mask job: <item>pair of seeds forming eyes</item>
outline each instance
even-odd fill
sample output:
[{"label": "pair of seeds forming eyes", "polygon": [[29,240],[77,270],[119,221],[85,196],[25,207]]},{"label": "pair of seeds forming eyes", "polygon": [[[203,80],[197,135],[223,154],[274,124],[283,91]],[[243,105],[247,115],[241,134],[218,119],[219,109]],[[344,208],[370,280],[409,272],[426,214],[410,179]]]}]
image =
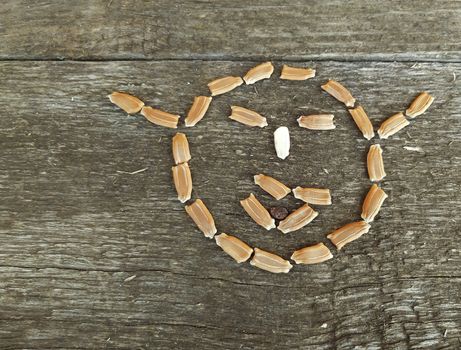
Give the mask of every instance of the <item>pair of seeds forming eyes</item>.
[{"label": "pair of seeds forming eyes", "polygon": [[[236,237],[223,233],[218,235],[213,217],[201,199],[197,199],[189,205],[185,206],[186,211],[206,237],[213,238],[222,249],[239,263],[246,261],[253,256],[249,264],[274,273],[288,273],[292,267],[290,262],[275,254],[256,248],[252,248]],[[310,223],[319,214],[308,205],[331,205],[330,191],[326,189],[307,188],[297,187],[292,190],[274,178],[260,173],[254,177],[255,183],[279,201],[291,192],[295,197],[306,203],[279,222],[278,229],[284,233],[295,231]],[[361,221],[352,222],[330,233],[327,237],[339,250],[345,245],[355,240],[370,230],[370,224],[378,213],[387,195],[378,185],[373,183],[362,205]],[[174,182],[178,195],[178,199],[183,203],[191,199],[192,189],[192,177],[188,163],[191,158],[187,136],[178,132],[173,138],[172,143],[173,156],[176,164],[172,169]],[[147,106],[138,98],[125,93],[115,92],[108,96],[111,101],[129,114],[140,113],[152,123],[171,128],[177,128],[180,116]],[[347,106],[352,118],[365,138],[369,140],[375,136],[372,124],[362,106],[354,108],[356,100],[348,90],[338,82],[330,80],[321,88]],[[435,99],[424,91],[415,99],[404,113],[400,112],[385,120],[377,131],[380,138],[386,139],[407,126],[409,122],[405,117],[413,118],[425,112]],[[230,76],[215,80],[208,84],[212,96],[223,94],[243,84],[252,84],[260,80],[270,78],[275,68],[269,61],[250,69],[243,78]],[[323,262],[333,257],[331,251],[321,242],[295,251],[290,258],[298,264],[313,264]],[[240,201],[243,208],[256,223],[269,230],[275,227],[275,221],[267,210],[254,195]],[[367,165],[369,177],[372,182],[379,182],[386,176],[382,156],[382,149],[378,143],[370,146],[367,158]],[[231,119],[252,127],[264,127],[268,125],[266,118],[255,112],[239,106],[232,106]],[[335,128],[333,121],[334,116],[329,114],[320,114],[298,117],[299,126],[313,130],[330,130]],[[185,120],[185,127],[193,127],[204,117],[212,100],[210,96],[197,96]],[[289,135],[287,127],[280,127],[274,134],[274,141],[277,154],[282,160],[289,155]],[[315,76],[315,70],[307,68],[297,68],[284,65],[280,78],[288,80],[305,80]]]}]

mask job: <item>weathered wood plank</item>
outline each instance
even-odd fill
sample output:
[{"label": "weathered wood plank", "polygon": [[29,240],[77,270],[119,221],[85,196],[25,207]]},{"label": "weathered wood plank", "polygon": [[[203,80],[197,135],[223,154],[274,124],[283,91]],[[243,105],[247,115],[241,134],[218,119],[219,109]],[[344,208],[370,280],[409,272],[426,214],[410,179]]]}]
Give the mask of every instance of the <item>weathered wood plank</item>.
[{"label": "weathered wood plank", "polygon": [[[215,98],[208,115],[196,128],[182,129],[189,137],[192,155],[191,167],[195,184],[194,195],[202,197],[215,215],[219,230],[237,235],[252,245],[277,252],[287,258],[293,249],[324,239],[326,233],[360,215],[360,202],[369,187],[364,162],[368,143],[360,135],[344,107],[320,90],[319,84],[331,76],[345,83],[367,110],[375,126],[386,117],[405,108],[418,91],[425,89],[437,97],[428,113],[415,119],[405,132],[381,142],[388,174],[382,186],[391,195],[369,233],[334,256],[333,260],[317,266],[295,267],[290,275],[273,275],[252,268],[249,264],[237,265],[194,227],[177,200],[170,179],[170,138],[175,132],[151,125],[140,116],[127,116],[112,106],[105,96],[114,89],[125,90],[141,97],[149,104],[183,115],[196,94],[207,93],[206,82],[224,74],[242,74],[253,64],[249,62],[178,62],[115,62],[107,63],[29,62],[0,64],[0,198],[0,344],[3,349],[37,348],[200,349],[230,348],[263,349],[284,346],[295,349],[459,348],[461,333],[461,286],[458,212],[461,207],[460,82],[453,80],[453,72],[461,76],[461,64],[439,64],[299,62],[317,68],[318,78],[304,82],[281,82],[274,78],[251,87],[243,86],[229,94]],[[275,203],[252,183],[252,174],[266,172],[293,186],[298,184],[331,187],[334,205],[320,209],[320,216],[304,230],[283,236],[276,231],[264,232],[246,216],[237,201],[253,190],[267,206]],[[228,121],[229,103],[251,107],[268,117],[269,127],[259,131]],[[319,111],[335,113],[338,128],[330,132],[311,132],[295,127],[298,114]],[[272,132],[278,125],[287,125],[292,132],[292,155],[285,161],[278,161],[272,148]],[[300,204],[290,197],[284,203],[292,209]],[[403,146],[420,147],[422,152],[407,151]],[[118,172],[129,172],[148,167],[146,171],[133,175]]]}]

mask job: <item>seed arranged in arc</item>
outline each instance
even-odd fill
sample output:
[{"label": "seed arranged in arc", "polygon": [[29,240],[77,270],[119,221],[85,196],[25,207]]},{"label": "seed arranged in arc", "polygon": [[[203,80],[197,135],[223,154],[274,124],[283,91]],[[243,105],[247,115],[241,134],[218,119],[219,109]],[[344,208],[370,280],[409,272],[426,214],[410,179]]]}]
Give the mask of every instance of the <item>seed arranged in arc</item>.
[{"label": "seed arranged in arc", "polygon": [[145,103],[138,98],[129,94],[120,92],[113,92],[108,96],[111,102],[129,114],[134,114],[139,112]]},{"label": "seed arranged in arc", "polygon": [[208,96],[196,96],[192,105],[188,112],[187,116],[185,119],[185,126],[190,127],[194,126],[203,118],[207,111],[212,100],[212,97]]},{"label": "seed arranged in arc", "polygon": [[363,203],[361,216],[363,220],[369,223],[373,221],[376,215],[378,214],[381,207],[385,200],[388,196],[382,189],[375,184],[373,184],[370,189]]},{"label": "seed arranged in arc", "polygon": [[294,197],[303,201],[310,204],[319,205],[332,205],[330,191],[329,189],[311,188],[305,188],[297,186],[293,191]]},{"label": "seed arranged in arc", "polygon": [[433,97],[426,92],[421,92],[413,101],[405,113],[408,117],[413,118],[414,118],[424,113],[430,106],[433,102],[434,101],[434,97]]},{"label": "seed arranged in arc", "polygon": [[291,257],[291,260],[295,261],[298,264],[315,264],[323,262],[333,258],[331,251],[322,243],[317,243],[317,244],[305,247],[294,252]]},{"label": "seed arranged in arc", "polygon": [[178,199],[183,203],[187,201],[191,198],[192,186],[192,179],[190,169],[187,162],[172,167],[173,177],[175,187],[178,195]]},{"label": "seed arranged in arc", "polygon": [[258,65],[252,68],[247,72],[243,78],[243,79],[247,85],[253,84],[256,82],[261,80],[270,78],[274,70],[274,67],[271,62],[266,62]]},{"label": "seed arranged in arc", "polygon": [[405,117],[403,113],[400,112],[390,117],[383,122],[378,130],[378,134],[381,139],[387,139],[388,137],[393,135],[402,129],[410,124],[408,120]]},{"label": "seed arranged in arc", "polygon": [[176,134],[172,139],[172,151],[174,159],[176,165],[187,162],[191,159],[191,156],[189,148],[189,144],[186,135],[182,133],[176,133]]},{"label": "seed arranged in arc", "polygon": [[215,80],[209,83],[208,82],[208,86],[212,96],[215,96],[223,94],[230,91],[243,84],[243,81],[241,77],[233,76],[227,76]]},{"label": "seed arranged in arc", "polygon": [[201,199],[197,199],[191,204],[185,206],[185,210],[205,236],[209,238],[213,238],[217,231],[214,220],[210,212]]},{"label": "seed arranged in arc", "polygon": [[232,114],[228,117],[233,120],[248,126],[253,127],[264,127],[268,125],[266,118],[256,112],[243,107],[237,106],[231,106]]},{"label": "seed arranged in arc", "polygon": [[254,180],[255,184],[261,187],[265,191],[271,195],[276,199],[279,200],[285,197],[289,193],[291,192],[291,189],[279,181],[269,176],[263,174],[259,174],[254,176]]},{"label": "seed arranged in arc", "polygon": [[264,270],[274,273],[287,273],[291,270],[292,266],[289,261],[284,259],[277,255],[263,250],[258,248],[254,248],[254,257],[250,260],[250,264]]},{"label": "seed arranged in arc", "polygon": [[255,222],[267,230],[277,227],[275,225],[275,220],[271,216],[267,209],[261,204],[255,196],[251,193],[249,197],[239,202],[244,209]]},{"label": "seed arranged in arc", "polygon": [[359,238],[364,234],[368,232],[371,226],[367,222],[363,221],[356,221],[358,222],[353,222],[346,225],[330,233],[327,237],[337,248],[339,251],[344,246],[349,243]]},{"label": "seed arranged in arc", "polygon": [[144,106],[141,110],[141,114],[149,121],[154,124],[170,128],[177,128],[180,116],[165,112],[161,110],[153,108],[149,106]]},{"label": "seed arranged in arc", "polygon": [[287,216],[284,220],[280,222],[277,228],[283,233],[287,233],[298,230],[305,226],[311,222],[317,217],[319,213],[314,210],[307,204],[305,204]]},{"label": "seed arranged in arc", "polygon": [[281,159],[285,159],[288,157],[290,149],[290,137],[289,130],[286,126],[282,126],[278,128],[277,128],[274,133],[274,144],[277,156]]},{"label": "seed arranged in arc", "polygon": [[375,136],[374,132],[373,127],[370,120],[367,115],[362,106],[358,106],[358,107],[353,109],[349,109],[349,111],[351,115],[357,126],[367,140],[369,140]]},{"label": "seed arranged in arc", "polygon": [[280,77],[280,79],[289,80],[297,80],[295,81],[306,80],[315,77],[316,72],[314,69],[308,68],[304,68],[292,67],[287,65],[283,65]]},{"label": "seed arranged in arc", "polygon": [[245,243],[239,239],[233,236],[229,235],[225,233],[220,234],[215,236],[215,240],[218,246],[225,252],[234,259],[237,263],[241,263],[247,261],[253,253],[253,249]]},{"label": "seed arranged in arc", "polygon": [[378,182],[382,180],[386,175],[384,168],[384,165],[382,155],[382,149],[379,144],[375,144],[370,146],[369,151],[367,155],[367,164],[369,179],[374,182]]},{"label": "seed arranged in arc", "polygon": [[300,116],[297,120],[300,127],[306,128],[312,130],[331,130],[336,128],[333,122],[334,116],[333,114],[317,114],[319,115],[314,115]]},{"label": "seed arranged in arc", "polygon": [[328,82],[321,86],[322,89],[335,98],[339,101],[343,103],[348,107],[354,107],[355,102],[356,100],[355,99],[349,91],[342,85],[338,82],[333,80],[329,80]]}]

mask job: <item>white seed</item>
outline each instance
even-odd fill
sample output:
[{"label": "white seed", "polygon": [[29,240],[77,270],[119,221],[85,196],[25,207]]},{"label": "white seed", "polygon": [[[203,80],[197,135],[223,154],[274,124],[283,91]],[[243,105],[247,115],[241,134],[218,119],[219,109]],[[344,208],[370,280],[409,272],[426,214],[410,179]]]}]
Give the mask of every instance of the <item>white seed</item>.
[{"label": "white seed", "polygon": [[199,229],[203,232],[205,236],[209,238],[213,238],[217,231],[215,225],[214,219],[208,209],[205,205],[202,200],[198,199],[190,205],[186,205],[185,208],[186,211],[193,220]]},{"label": "white seed", "polygon": [[318,215],[318,212],[314,211],[307,203],[289,215],[283,220],[279,224],[277,228],[284,233],[288,233],[299,229],[305,226],[315,219]]},{"label": "white seed", "polygon": [[147,106],[146,106],[141,109],[141,114],[149,121],[154,124],[170,128],[176,128],[179,121],[180,116],[165,112],[164,111]]},{"label": "white seed", "polygon": [[185,120],[185,126],[190,127],[194,126],[203,118],[207,111],[212,100],[212,97],[206,96],[196,96],[192,105]]},{"label": "white seed", "polygon": [[281,74],[280,79],[289,80],[297,80],[295,81],[306,80],[315,77],[316,71],[313,69],[307,68],[303,68],[291,67],[287,65],[283,65]]},{"label": "white seed", "polygon": [[230,91],[243,84],[243,82],[242,78],[233,76],[229,76],[221,78],[220,78],[213,81],[208,84],[208,86],[212,96],[223,94]]},{"label": "white seed", "polygon": [[308,188],[304,188],[297,186],[293,191],[294,197],[303,201],[310,204],[319,205],[330,205],[332,204],[331,200],[330,189]]},{"label": "white seed", "polygon": [[125,93],[119,92],[114,92],[108,96],[110,101],[129,114],[133,114],[139,112],[144,105],[142,101],[136,97]]},{"label": "white seed", "polygon": [[275,221],[270,215],[266,208],[261,204],[253,194],[249,194],[251,195],[247,198],[240,201],[240,203],[244,209],[256,223],[263,227],[267,230],[277,227],[275,225]]},{"label": "white seed", "polygon": [[221,233],[220,235],[215,236],[215,240],[218,246],[220,246],[223,250],[225,252],[229,255],[235,260],[239,263],[241,263],[248,260],[253,253],[253,249],[245,243],[239,239],[233,236],[229,235],[225,233]]},{"label": "white seed", "polygon": [[174,184],[178,195],[178,199],[183,203],[191,198],[192,186],[192,180],[191,173],[189,168],[188,163],[183,163],[172,167]]},{"label": "white seed", "polygon": [[370,146],[369,151],[367,157],[367,165],[369,177],[370,181],[376,182],[381,181],[386,175],[384,168],[383,160],[382,155],[382,149],[379,144],[375,144]]},{"label": "white seed", "polygon": [[172,142],[172,151],[175,163],[176,164],[185,163],[183,162],[188,162],[191,158],[189,147],[189,144],[186,135],[182,133],[178,133],[173,137]]},{"label": "white seed", "polygon": [[254,248],[254,255],[250,262],[250,264],[266,271],[274,273],[287,273],[291,270],[292,266],[289,261],[286,260],[275,254],[262,250],[258,248]]},{"label": "white seed", "polygon": [[428,109],[433,102],[434,101],[434,97],[433,97],[426,92],[422,92],[421,94],[417,96],[405,113],[408,117],[413,118],[422,114]]},{"label": "white seed", "polygon": [[275,199],[279,200],[285,197],[292,190],[279,181],[269,176],[263,174],[259,174],[254,176],[254,180],[255,184],[259,185],[263,190],[272,195]]},{"label": "white seed", "polygon": [[319,114],[317,115],[300,116],[297,120],[300,127],[306,128],[312,130],[331,130],[336,128],[333,122],[334,115],[330,114]]},{"label": "white seed", "polygon": [[369,140],[375,136],[374,132],[373,127],[370,120],[364,110],[362,106],[360,106],[354,109],[349,109],[349,111],[351,115],[357,126],[367,140]]},{"label": "white seed", "polygon": [[284,126],[277,128],[275,132],[274,133],[274,142],[276,153],[279,158],[284,159],[289,156],[290,144],[290,137],[288,128]]},{"label": "white seed", "polygon": [[402,129],[410,124],[403,114],[403,113],[400,112],[390,117],[383,122],[378,130],[378,135],[379,135],[381,139],[387,139],[388,137],[393,135]]},{"label": "white seed", "polygon": [[337,248],[339,250],[345,245],[359,238],[364,234],[368,232],[371,226],[367,222],[363,221],[359,221],[357,222],[353,222],[346,225],[334,231],[327,236],[331,241]]},{"label": "white seed", "polygon": [[315,264],[323,262],[333,258],[331,251],[322,243],[317,243],[317,244],[305,247],[301,249],[297,250],[292,254],[291,259],[295,261],[298,264]]},{"label": "white seed", "polygon": [[271,62],[267,62],[260,64],[250,69],[243,78],[243,79],[247,85],[254,84],[254,83],[263,79],[269,79],[272,74],[274,70],[274,68]]},{"label": "white seed", "polygon": [[375,184],[373,184],[370,189],[363,203],[362,208],[362,212],[361,216],[363,220],[369,223],[373,221],[375,217],[378,213],[383,203],[388,196],[384,191]]},{"label": "white seed", "polygon": [[329,80],[328,82],[321,86],[321,88],[339,101],[343,103],[348,107],[353,107],[355,103],[355,99],[347,89],[342,85],[340,83],[333,80]]},{"label": "white seed", "polygon": [[254,111],[238,106],[231,106],[232,114],[228,117],[231,119],[251,127],[264,127],[268,125],[266,118],[262,116],[258,113]]}]

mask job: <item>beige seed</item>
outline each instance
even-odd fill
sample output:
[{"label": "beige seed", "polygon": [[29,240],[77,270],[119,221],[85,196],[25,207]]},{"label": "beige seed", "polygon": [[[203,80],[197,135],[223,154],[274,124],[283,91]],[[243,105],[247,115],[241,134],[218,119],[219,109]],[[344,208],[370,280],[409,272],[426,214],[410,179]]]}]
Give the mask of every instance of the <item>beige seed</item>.
[{"label": "beige seed", "polygon": [[310,204],[319,205],[330,205],[332,204],[331,200],[330,189],[308,188],[298,187],[293,190],[294,197],[303,201]]},{"label": "beige seed", "polygon": [[305,204],[289,215],[283,220],[278,224],[278,229],[284,233],[288,233],[300,229],[308,224],[312,221],[318,216],[318,212],[314,211],[308,204]]},{"label": "beige seed", "polygon": [[378,130],[378,135],[379,135],[381,139],[387,139],[388,137],[393,135],[408,125],[409,125],[409,122],[401,112],[398,113],[390,117],[383,122]]},{"label": "beige seed", "polygon": [[287,65],[283,65],[282,70],[280,77],[280,79],[289,80],[307,80],[307,79],[315,77],[316,71],[313,69],[307,68],[303,68],[291,67]]},{"label": "beige seed", "polygon": [[266,62],[261,64],[260,64],[250,69],[243,78],[243,79],[247,85],[253,84],[256,82],[261,80],[270,78],[274,70],[274,68],[271,62]]},{"label": "beige seed", "polygon": [[253,194],[249,194],[251,195],[247,198],[240,201],[241,205],[254,221],[258,224],[263,227],[267,230],[277,227],[275,225],[275,221],[270,215],[266,208],[261,204]]},{"label": "beige seed", "polygon": [[178,195],[178,199],[183,203],[191,198],[192,186],[192,180],[191,173],[189,168],[188,163],[183,163],[172,167],[174,184]]},{"label": "beige seed", "polygon": [[317,243],[317,244],[305,247],[301,249],[297,250],[292,254],[291,259],[295,261],[298,264],[315,264],[323,262],[333,258],[333,256],[329,249],[322,243]]},{"label": "beige seed", "polygon": [[347,89],[342,85],[340,83],[333,80],[329,80],[328,82],[321,86],[322,89],[338,100],[343,103],[348,107],[353,107],[355,103],[355,99]]},{"label": "beige seed", "polygon": [[374,132],[373,127],[370,120],[364,110],[362,106],[353,109],[349,109],[349,111],[357,126],[367,140],[369,140],[375,136]]},{"label": "beige seed", "polygon": [[239,239],[233,236],[229,235],[225,233],[221,233],[221,234],[214,237],[218,246],[219,246],[229,255],[235,260],[240,263],[247,261],[253,253],[253,249],[245,243]]},{"label": "beige seed", "polygon": [[297,120],[300,127],[306,128],[312,130],[331,130],[336,128],[333,122],[334,115],[330,114],[319,114],[317,115],[300,116]]},{"label": "beige seed", "polygon": [[353,222],[346,225],[330,233],[327,237],[337,248],[339,250],[345,245],[359,238],[364,234],[368,232],[371,226],[367,222],[363,221],[356,221],[358,222]]},{"label": "beige seed", "polygon": [[426,92],[422,92],[421,94],[417,96],[405,113],[408,117],[413,118],[422,114],[428,109],[433,102],[434,101],[434,97],[433,97]]},{"label": "beige seed", "polygon": [[189,147],[189,144],[186,135],[182,133],[178,133],[173,137],[172,142],[172,151],[175,163],[176,164],[185,163],[183,162],[188,162],[191,158]]},{"label": "beige seed", "polygon": [[190,127],[194,126],[203,118],[207,111],[212,100],[212,97],[206,96],[198,96],[194,98],[194,101],[185,119],[185,126]]},{"label": "beige seed", "polygon": [[375,217],[378,213],[383,203],[388,196],[384,191],[375,184],[373,184],[370,189],[363,203],[362,208],[362,212],[361,216],[363,220],[369,223],[373,221]]},{"label": "beige seed", "polygon": [[180,116],[165,112],[164,111],[147,106],[146,106],[141,109],[141,114],[149,121],[154,124],[170,128],[177,128]]},{"label": "beige seed", "polygon": [[203,232],[205,236],[212,239],[217,231],[215,225],[214,219],[208,209],[205,205],[202,200],[198,199],[191,204],[185,206],[185,209],[188,214],[193,220],[199,229]]},{"label": "beige seed", "polygon": [[381,181],[386,175],[384,168],[383,160],[382,155],[382,149],[379,144],[375,144],[370,146],[369,151],[367,157],[367,165],[369,177],[370,181],[376,182]]},{"label": "beige seed", "polygon": [[119,107],[129,114],[133,114],[139,112],[144,105],[142,101],[136,97],[125,93],[119,92],[114,92],[108,96],[111,102]]},{"label": "beige seed", "polygon": [[285,197],[292,190],[279,181],[269,176],[263,174],[259,174],[254,176],[254,181],[256,185],[258,185],[265,191],[271,195],[276,199],[279,200]]},{"label": "beige seed", "polygon": [[255,127],[257,126],[262,128],[268,125],[266,118],[255,112],[251,110],[238,106],[231,106],[232,114],[228,117],[231,119],[251,127]]},{"label": "beige seed", "polygon": [[234,76],[229,76],[221,78],[220,78],[213,81],[208,84],[208,86],[212,96],[223,94],[230,91],[243,84],[243,82],[242,78]]},{"label": "beige seed", "polygon": [[251,265],[260,268],[260,269],[274,273],[287,273],[291,270],[292,266],[289,261],[286,260],[275,254],[262,250],[258,248],[254,248],[254,255],[250,262]]}]

